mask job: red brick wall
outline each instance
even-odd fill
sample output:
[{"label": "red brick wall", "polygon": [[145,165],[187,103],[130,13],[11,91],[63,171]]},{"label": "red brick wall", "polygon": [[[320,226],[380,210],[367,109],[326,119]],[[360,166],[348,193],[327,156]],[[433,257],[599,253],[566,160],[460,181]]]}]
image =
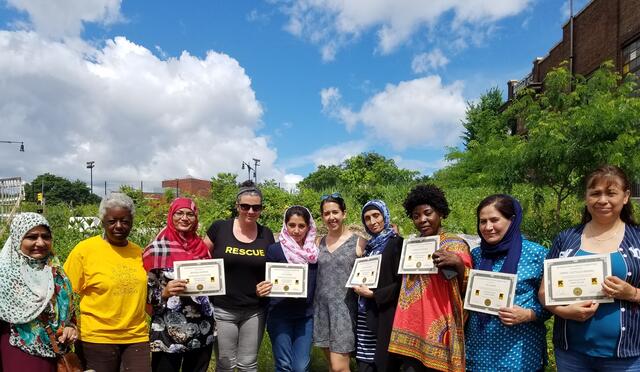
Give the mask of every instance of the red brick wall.
[{"label": "red brick wall", "polygon": [[183,192],[184,193],[201,196],[206,196],[210,195],[211,183],[210,181],[203,180],[192,178],[188,178],[186,179],[180,179],[166,180],[162,182],[162,187],[175,189],[176,187],[179,189],[181,196]]}]

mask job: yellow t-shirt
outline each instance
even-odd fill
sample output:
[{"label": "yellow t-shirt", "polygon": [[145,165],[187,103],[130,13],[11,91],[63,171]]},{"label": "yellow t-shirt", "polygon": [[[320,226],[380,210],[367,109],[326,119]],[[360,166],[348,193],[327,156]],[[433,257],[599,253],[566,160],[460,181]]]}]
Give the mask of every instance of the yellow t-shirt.
[{"label": "yellow t-shirt", "polygon": [[113,246],[100,236],[94,236],[77,244],[69,255],[64,265],[64,269],[72,285],[73,290],[80,295],[80,317],[78,323],[81,341],[96,343],[127,344],[149,341],[145,310],[147,283],[147,275],[142,263],[142,249],[131,241],[126,247]]}]

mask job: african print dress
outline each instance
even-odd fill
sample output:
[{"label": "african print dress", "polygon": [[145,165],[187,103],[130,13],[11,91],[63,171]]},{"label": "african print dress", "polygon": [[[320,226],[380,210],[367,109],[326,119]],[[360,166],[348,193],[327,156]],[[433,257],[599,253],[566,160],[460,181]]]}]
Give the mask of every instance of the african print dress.
[{"label": "african print dress", "polygon": [[466,287],[466,279],[472,264],[468,245],[464,240],[455,235],[442,233],[440,237],[440,249],[456,253],[462,260],[466,268],[464,278],[455,277],[449,281],[440,273],[436,274],[404,275],[400,291],[389,347],[390,352],[418,360],[425,366],[432,369],[444,371],[465,371],[464,333],[463,335],[464,324],[463,297],[460,291],[459,281],[462,280],[462,287]]}]

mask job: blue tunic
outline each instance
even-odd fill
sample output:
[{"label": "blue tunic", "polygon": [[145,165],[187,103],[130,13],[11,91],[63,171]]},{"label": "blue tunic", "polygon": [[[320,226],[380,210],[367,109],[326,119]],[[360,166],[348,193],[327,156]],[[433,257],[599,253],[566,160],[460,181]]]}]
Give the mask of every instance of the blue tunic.
[{"label": "blue tunic", "polygon": [[[538,290],[543,274],[543,263],[548,251],[543,246],[523,239],[521,257],[518,264],[515,304],[523,308],[531,309],[535,312],[537,320],[513,326],[506,326],[502,324],[497,316],[491,316],[486,324],[482,328],[480,321],[479,313],[470,311],[465,331],[466,341],[466,368],[470,371],[539,371],[546,363],[546,330],[544,322],[550,315],[539,302],[537,296]],[[481,251],[479,246],[472,250],[473,267],[478,269],[481,259]],[[495,261],[492,271],[496,272],[500,270],[504,262],[504,257]]]},{"label": "blue tunic", "polygon": [[[572,320],[567,321],[567,337],[570,350],[595,357],[604,357],[613,358],[616,354],[616,349],[620,333],[620,302],[617,300],[611,303],[600,303],[598,308],[594,316],[583,322],[572,321]],[[627,272],[623,258],[620,252],[616,251],[610,254],[612,266],[612,275],[624,280]],[[580,249],[575,256],[582,256],[594,254]]]}]

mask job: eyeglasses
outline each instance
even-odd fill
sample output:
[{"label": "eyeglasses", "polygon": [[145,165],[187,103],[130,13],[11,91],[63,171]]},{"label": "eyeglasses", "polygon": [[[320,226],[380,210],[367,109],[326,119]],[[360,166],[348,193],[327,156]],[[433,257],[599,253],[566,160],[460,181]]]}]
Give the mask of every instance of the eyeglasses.
[{"label": "eyeglasses", "polygon": [[176,217],[179,219],[180,219],[186,216],[189,219],[195,219],[196,217],[196,215],[192,212],[190,212],[178,211],[174,213],[174,217]]},{"label": "eyeglasses", "polygon": [[326,194],[321,196],[321,201],[322,201],[326,200],[330,198],[335,199],[343,199],[340,193],[339,192],[335,192],[331,194]]},{"label": "eyeglasses", "polygon": [[259,204],[249,204],[241,203],[243,204],[238,204],[241,210],[247,212],[251,209],[255,212],[261,212],[263,209],[263,205]]}]

